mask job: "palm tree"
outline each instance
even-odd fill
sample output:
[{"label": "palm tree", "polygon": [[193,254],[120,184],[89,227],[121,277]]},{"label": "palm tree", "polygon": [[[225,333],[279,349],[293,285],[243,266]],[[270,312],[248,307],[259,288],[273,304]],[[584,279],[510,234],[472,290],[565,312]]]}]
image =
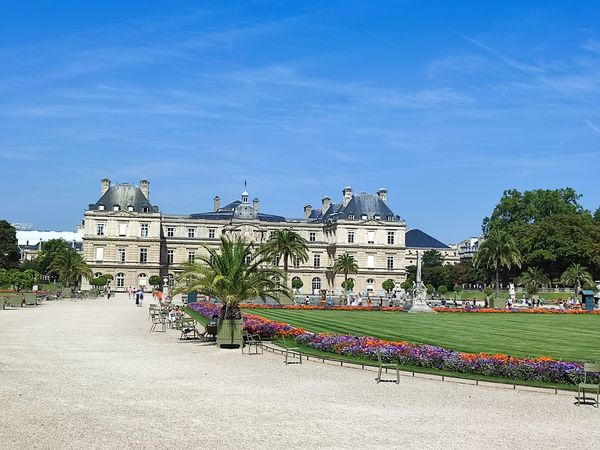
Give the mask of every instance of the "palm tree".
[{"label": "palm tree", "polygon": [[49,267],[49,272],[53,272],[58,274],[63,287],[72,287],[77,285],[82,278],[91,279],[93,276],[92,271],[82,257],[73,249],[64,249],[57,253]]},{"label": "palm tree", "polygon": [[333,273],[335,274],[344,273],[344,286],[348,286],[348,274],[354,273],[358,273],[358,266],[354,258],[347,253],[345,253],[338,256],[335,261],[333,268]]},{"label": "palm tree", "polygon": [[494,229],[487,234],[473,260],[474,266],[479,267],[483,266],[489,268],[494,268],[495,272],[495,280],[496,298],[500,296],[499,287],[499,281],[500,271],[503,267],[509,270],[515,265],[520,268],[521,266],[521,254],[513,238],[505,231]]},{"label": "palm tree", "polygon": [[264,247],[263,251],[273,259],[279,256],[283,261],[283,271],[285,275],[285,283],[287,286],[288,266],[290,258],[297,258],[302,262],[308,261],[308,249],[306,240],[297,233],[287,228],[272,232]]},{"label": "palm tree", "polygon": [[560,280],[562,284],[569,285],[573,285],[575,289],[575,296],[577,296],[579,289],[587,284],[593,284],[593,279],[590,273],[588,272],[587,267],[575,263],[568,267],[562,275]]},{"label": "palm tree", "polygon": [[550,279],[548,277],[540,268],[536,267],[530,267],[518,277],[516,281],[520,284],[524,285],[531,295],[536,295],[541,287],[550,283]]},{"label": "palm tree", "polygon": [[271,298],[277,300],[278,296],[283,295],[291,298],[290,292],[286,285],[280,281],[283,274],[280,269],[269,266],[270,258],[268,254],[259,251],[253,252],[253,245],[238,237],[233,241],[223,235],[218,250],[204,245],[208,255],[198,257],[196,262],[187,264],[184,271],[178,279],[178,286],[174,293],[192,292],[196,291],[201,294],[220,299],[222,303],[221,318],[228,320],[241,318],[239,303],[255,298]]}]

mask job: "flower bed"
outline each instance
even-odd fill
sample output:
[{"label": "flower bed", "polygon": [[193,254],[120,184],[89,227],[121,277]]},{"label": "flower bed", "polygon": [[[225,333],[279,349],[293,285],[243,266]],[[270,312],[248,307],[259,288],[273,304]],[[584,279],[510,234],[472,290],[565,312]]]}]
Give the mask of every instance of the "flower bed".
[{"label": "flower bed", "polygon": [[[452,372],[465,373],[518,380],[533,381],[548,383],[576,384],[583,379],[583,367],[582,363],[560,361],[544,356],[533,358],[517,358],[505,354],[465,353],[425,344],[414,344],[403,341],[388,341],[371,337],[321,333],[314,333],[280,322],[273,321],[253,314],[243,314],[244,329],[250,333],[259,335],[264,338],[272,338],[280,335],[295,336],[296,342],[321,351],[351,357],[373,360],[377,359],[376,350],[380,350],[384,361],[398,363],[404,365],[435,369]],[[189,307],[209,318],[220,312],[220,306],[208,303],[190,303]],[[591,382],[600,382],[600,373],[588,378]]]},{"label": "flower bed", "polygon": [[600,315],[600,310],[589,311],[581,309],[569,309],[561,310],[554,308],[520,308],[504,309],[482,308],[464,308],[442,307],[436,307],[432,308],[437,312],[448,313],[506,313],[543,314],[596,314]]},{"label": "flower bed", "polygon": [[391,307],[383,306],[385,307],[367,306],[355,306],[337,305],[331,306],[309,305],[282,305],[252,304],[243,304],[239,307],[247,309],[276,309],[299,310],[331,310],[354,311],[369,311],[373,310],[386,311],[403,311],[404,307]]}]

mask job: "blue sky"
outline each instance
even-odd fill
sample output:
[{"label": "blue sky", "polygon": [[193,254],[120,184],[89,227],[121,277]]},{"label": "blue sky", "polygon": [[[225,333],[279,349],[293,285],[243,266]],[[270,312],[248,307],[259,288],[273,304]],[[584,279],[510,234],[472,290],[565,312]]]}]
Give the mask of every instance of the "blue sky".
[{"label": "blue sky", "polygon": [[489,214],[505,189],[553,188],[571,186],[584,195],[582,204],[593,211],[600,205],[597,175],[600,165],[600,4],[596,2],[532,1],[509,2],[384,1],[189,2],[113,1],[93,2],[49,1],[0,1],[0,161],[2,167],[0,217],[46,229],[72,229],[81,219],[86,205],[98,199],[100,178],[106,176],[115,182],[136,182],[143,177],[150,179],[151,200],[165,212],[190,213],[210,210],[215,193],[225,201],[239,197],[245,178],[251,195],[260,197],[262,211],[299,218],[306,202],[318,207],[323,194],[339,201],[343,187],[350,184],[357,193],[387,187],[390,207],[412,227],[420,228],[445,242],[454,242],[478,233],[484,216]]}]

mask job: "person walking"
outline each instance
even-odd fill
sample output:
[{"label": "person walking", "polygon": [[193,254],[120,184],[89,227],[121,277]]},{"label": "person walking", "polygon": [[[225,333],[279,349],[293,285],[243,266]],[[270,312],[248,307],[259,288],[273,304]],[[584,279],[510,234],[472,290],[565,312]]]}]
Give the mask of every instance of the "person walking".
[{"label": "person walking", "polygon": [[143,307],[144,291],[143,287],[140,287],[139,290],[139,306],[142,307]]},{"label": "person walking", "polygon": [[130,285],[127,290],[129,298],[130,299],[132,299],[133,293],[133,289]]},{"label": "person walking", "polygon": [[140,307],[140,292],[139,290],[135,292],[135,302],[136,306]]},{"label": "person walking", "polygon": [[111,289],[112,288],[108,287],[106,289],[107,300],[110,300],[111,294]]}]

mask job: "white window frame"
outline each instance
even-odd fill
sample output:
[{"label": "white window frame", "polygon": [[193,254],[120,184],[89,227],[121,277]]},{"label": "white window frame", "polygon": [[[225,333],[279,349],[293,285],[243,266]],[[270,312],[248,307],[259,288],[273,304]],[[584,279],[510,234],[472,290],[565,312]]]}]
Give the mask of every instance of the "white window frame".
[{"label": "white window frame", "polygon": [[104,249],[106,249],[102,246],[98,246],[100,247],[95,247],[95,261],[104,261]]},{"label": "white window frame", "polygon": [[388,231],[387,234],[387,244],[390,245],[395,245],[395,232],[393,231]]},{"label": "white window frame", "polygon": [[387,262],[386,264],[387,270],[393,270],[394,268],[394,257],[392,256],[387,256]]},{"label": "white window frame", "polygon": [[375,267],[375,255],[371,254],[367,255],[367,268],[370,269],[374,269]]},{"label": "white window frame", "polygon": [[314,254],[313,257],[313,267],[316,268],[320,268],[321,266],[321,254]]},{"label": "white window frame", "polygon": [[375,242],[376,237],[375,230],[367,230],[367,244],[374,244]]},{"label": "white window frame", "polygon": [[140,226],[140,236],[143,237],[148,237],[150,225],[147,223],[142,223]]},{"label": "white window frame", "polygon": [[194,250],[188,250],[188,262],[190,263],[194,263],[195,261],[196,255],[196,251]]},{"label": "white window frame", "polygon": [[316,237],[317,233],[315,232],[309,232],[309,242],[316,242]]},{"label": "white window frame", "polygon": [[175,232],[175,228],[173,227],[167,227],[167,237],[174,237]]},{"label": "white window frame", "polygon": [[125,262],[126,260],[126,248],[121,247],[117,249],[117,262]]},{"label": "white window frame", "polygon": [[348,230],[348,232],[347,239],[348,243],[354,243],[355,241],[355,231],[353,230]]},{"label": "white window frame", "polygon": [[188,238],[195,238],[196,236],[196,228],[188,228]]},{"label": "white window frame", "polygon": [[216,229],[214,228],[209,228],[208,231],[208,238],[210,239],[214,239],[216,235]]},{"label": "white window frame", "polygon": [[126,223],[119,223],[119,236],[127,236],[127,232],[128,224]]},{"label": "white window frame", "polygon": [[148,248],[140,248],[139,251],[139,262],[142,263],[147,263],[148,261]]},{"label": "white window frame", "polygon": [[106,234],[104,233],[105,227],[105,223],[96,223],[96,236],[103,236]]},{"label": "white window frame", "polygon": [[173,264],[174,262],[175,253],[173,249],[169,249],[168,251],[167,249],[167,264]]}]

